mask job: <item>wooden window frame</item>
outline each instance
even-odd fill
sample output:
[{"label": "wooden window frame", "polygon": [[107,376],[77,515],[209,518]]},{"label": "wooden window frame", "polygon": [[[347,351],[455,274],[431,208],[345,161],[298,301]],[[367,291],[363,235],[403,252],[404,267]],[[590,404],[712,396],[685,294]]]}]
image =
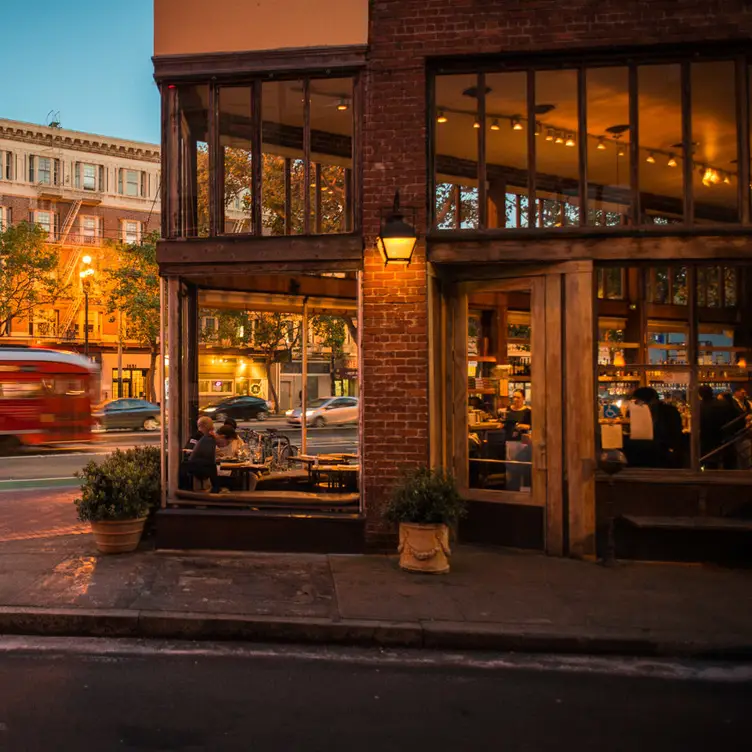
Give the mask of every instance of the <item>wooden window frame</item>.
[{"label": "wooden window frame", "polygon": [[[486,157],[485,128],[478,129],[478,156],[475,175],[479,182],[479,229],[463,230],[458,226],[451,230],[436,227],[435,191],[437,174],[436,131],[436,79],[441,76],[461,73],[477,75],[478,113],[484,117],[486,110],[485,75],[494,72],[526,72],[528,112],[534,112],[536,71],[573,70],[577,73],[578,157],[578,199],[580,206],[580,225],[577,232],[588,235],[602,235],[625,231],[625,226],[587,226],[589,197],[587,143],[585,139],[587,118],[587,71],[594,68],[619,67],[628,69],[629,116],[631,132],[630,161],[629,216],[625,216],[631,234],[664,234],[664,228],[647,223],[641,207],[639,149],[638,69],[650,64],[678,64],[681,68],[681,89],[683,189],[680,199],[683,211],[682,228],[701,234],[708,231],[697,228],[694,216],[693,178],[692,143],[691,105],[692,99],[691,64],[707,62],[733,62],[735,73],[738,196],[735,222],[709,222],[714,227],[738,228],[752,223],[750,180],[750,98],[749,83],[752,52],[748,43],[710,43],[699,48],[695,45],[666,45],[647,48],[637,47],[605,50],[542,53],[537,55],[519,54],[429,60],[427,75],[427,121],[429,168],[429,193],[428,197],[429,237],[444,238],[448,232],[463,233],[467,238],[475,234],[509,236],[510,228],[489,228],[485,184],[487,170]],[[536,178],[535,117],[527,117],[527,191],[531,206],[536,206],[537,182]],[[520,230],[560,233],[562,228],[539,228],[534,220]]]},{"label": "wooden window frame", "polygon": [[[352,81],[351,117],[352,121],[351,150],[351,168],[345,168],[345,191],[344,196],[347,218],[344,223],[344,232],[329,235],[359,234],[362,226],[361,178],[362,172],[361,124],[364,81],[362,67],[333,68],[322,71],[318,69],[275,72],[267,71],[253,74],[238,72],[217,78],[193,78],[179,83],[208,86],[209,96],[208,119],[209,197],[209,238],[226,237],[224,195],[219,125],[219,91],[226,87],[249,87],[251,92],[252,153],[251,200],[251,231],[247,233],[231,233],[232,237],[263,237],[262,206],[262,88],[264,82],[301,81],[303,86],[303,159],[305,167],[304,218],[304,233],[295,237],[316,236],[321,224],[320,216],[312,216],[311,207],[320,209],[321,201],[311,198],[310,184],[315,165],[311,158],[310,86],[312,81],[347,78]],[[164,238],[193,238],[197,236],[183,230],[186,226],[182,218],[183,190],[180,179],[182,155],[178,91],[177,84],[162,82],[162,173],[164,177],[162,193],[164,222],[162,232]],[[285,200],[285,236],[290,226],[289,216],[291,201]],[[285,195],[290,198],[289,185],[285,185]],[[286,160],[286,172],[290,166]]]}]

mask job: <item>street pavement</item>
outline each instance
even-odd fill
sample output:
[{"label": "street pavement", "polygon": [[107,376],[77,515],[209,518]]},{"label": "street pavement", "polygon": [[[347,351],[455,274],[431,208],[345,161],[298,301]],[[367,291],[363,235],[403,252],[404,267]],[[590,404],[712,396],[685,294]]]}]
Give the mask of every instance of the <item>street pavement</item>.
[{"label": "street pavement", "polygon": [[[13,456],[0,457],[0,493],[5,490],[38,487],[72,486],[76,484],[75,473],[91,460],[99,461],[116,448],[124,449],[138,445],[158,445],[160,438],[159,432],[112,432],[96,433],[92,442],[60,444],[53,447],[26,447]],[[308,453],[344,452],[349,453],[357,452],[357,427],[350,426],[340,427],[333,426],[319,429],[308,429]],[[263,422],[254,421],[240,426],[255,429],[275,428],[289,437],[293,445],[301,446],[301,430],[290,427],[282,420],[277,419]]]},{"label": "street pavement", "polygon": [[622,660],[592,667],[586,659],[575,670],[554,660],[481,658],[462,655],[424,657],[386,651],[356,652],[321,648],[307,651],[294,648],[262,649],[238,645],[215,648],[184,643],[120,643],[116,641],[16,642],[0,641],[0,748],[9,752],[140,750],[198,751],[203,750],[274,750],[400,752],[504,749],[543,752],[576,749],[580,752],[692,752],[749,750],[752,731],[752,684],[734,678],[733,671],[717,671],[715,680],[701,679],[709,671],[702,665],[649,664],[641,671],[625,671]]}]

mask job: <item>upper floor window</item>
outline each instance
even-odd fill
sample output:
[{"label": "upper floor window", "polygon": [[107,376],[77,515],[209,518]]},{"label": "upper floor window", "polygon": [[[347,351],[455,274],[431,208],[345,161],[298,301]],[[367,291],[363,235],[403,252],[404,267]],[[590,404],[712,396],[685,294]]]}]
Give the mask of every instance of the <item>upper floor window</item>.
[{"label": "upper floor window", "polygon": [[100,218],[95,216],[81,216],[80,221],[81,235],[80,242],[84,244],[95,245],[99,243],[100,234],[99,231],[99,226]]},{"label": "upper floor window", "polygon": [[57,185],[59,182],[59,160],[53,158],[30,155],[28,159],[29,171],[29,182],[44,185]]},{"label": "upper floor window", "polygon": [[139,243],[141,239],[142,228],[142,224],[140,221],[132,220],[122,220],[122,238],[123,242],[130,245]]},{"label": "upper floor window", "polygon": [[746,61],[697,57],[683,60],[622,61],[609,65],[548,69],[545,64],[464,73],[439,72],[433,79],[435,108],[430,114],[434,168],[433,227],[438,230],[591,227],[740,223],[749,217],[749,168],[740,161],[739,144],[750,141],[736,115],[748,107]]},{"label": "upper floor window", "polygon": [[7,207],[0,206],[0,232],[2,232],[10,226],[10,211]]},{"label": "upper floor window", "polygon": [[55,240],[57,236],[58,226],[58,218],[56,212],[44,211],[32,211],[32,221],[45,230],[50,240]]},{"label": "upper floor window", "polygon": [[0,150],[0,180],[13,180],[13,171],[12,169],[14,160],[14,156],[12,152]]},{"label": "upper floor window", "polygon": [[106,172],[103,166],[86,163],[77,162],[74,167],[75,173],[75,187],[80,190],[89,191],[102,191],[106,190]]},{"label": "upper floor window", "polygon": [[[354,103],[356,82],[349,78],[304,78],[292,80],[258,80],[242,87],[217,85],[216,144],[209,143],[209,85],[177,86],[177,100],[184,126],[180,133],[182,162],[196,168],[175,176],[179,185],[181,216],[176,235],[201,236],[240,233],[258,235],[286,235],[352,233],[357,212],[354,207]],[[210,186],[210,175],[215,175],[216,186]],[[210,169],[210,162],[216,162],[218,169]]]},{"label": "upper floor window", "polygon": [[149,177],[147,173],[139,170],[125,169],[118,169],[118,194],[134,197],[148,197],[149,193]]}]

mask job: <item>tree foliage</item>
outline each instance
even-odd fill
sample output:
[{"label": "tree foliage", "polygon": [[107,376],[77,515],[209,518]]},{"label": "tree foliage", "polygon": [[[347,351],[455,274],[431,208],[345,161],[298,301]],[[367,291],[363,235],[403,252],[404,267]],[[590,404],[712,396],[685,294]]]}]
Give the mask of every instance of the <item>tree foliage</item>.
[{"label": "tree foliage", "polygon": [[53,304],[63,293],[63,285],[56,272],[59,264],[59,252],[47,243],[47,232],[37,225],[21,222],[0,232],[0,336],[10,335],[12,319],[32,316],[34,307]]},{"label": "tree foliage", "polygon": [[126,316],[126,336],[138,341],[142,346],[148,348],[150,356],[150,363],[146,386],[148,400],[156,401],[154,384],[155,368],[160,345],[160,308],[159,273],[156,257],[156,249],[157,233],[150,233],[141,243],[130,245],[117,244],[114,248],[115,254],[110,266],[105,272],[107,279],[106,305],[109,313],[118,311]]}]

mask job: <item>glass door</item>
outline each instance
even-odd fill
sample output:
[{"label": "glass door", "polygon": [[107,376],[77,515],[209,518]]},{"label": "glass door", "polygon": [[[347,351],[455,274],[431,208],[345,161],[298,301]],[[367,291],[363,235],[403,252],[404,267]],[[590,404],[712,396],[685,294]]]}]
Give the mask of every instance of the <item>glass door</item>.
[{"label": "glass door", "polygon": [[542,276],[519,279],[466,283],[460,289],[457,311],[454,353],[456,386],[454,410],[455,454],[459,448],[462,456],[455,456],[454,466],[465,495],[471,500],[546,506],[546,453],[545,284]]}]

